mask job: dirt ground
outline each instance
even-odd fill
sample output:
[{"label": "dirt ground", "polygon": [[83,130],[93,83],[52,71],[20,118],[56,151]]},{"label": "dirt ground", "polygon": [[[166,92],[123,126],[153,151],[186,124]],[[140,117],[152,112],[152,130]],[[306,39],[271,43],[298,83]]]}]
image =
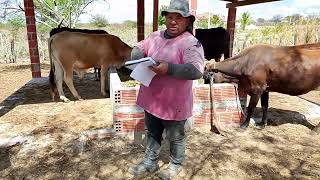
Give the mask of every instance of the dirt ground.
[{"label": "dirt ground", "polygon": [[[146,174],[138,177],[134,177],[127,173],[128,166],[138,162],[143,156],[143,145],[135,144],[125,138],[118,136],[111,138],[102,138],[94,140],[83,139],[83,133],[95,129],[112,127],[111,108],[110,99],[101,97],[99,82],[95,81],[92,74],[87,75],[84,81],[75,80],[75,86],[79,93],[86,100],[80,101],[73,101],[69,103],[52,102],[48,93],[47,79],[32,82],[25,85],[31,78],[30,68],[27,62],[17,64],[0,64],[0,179],[158,179],[154,174]],[[182,171],[177,179],[299,179],[320,179],[320,136],[309,130],[320,121],[320,91],[313,91],[299,98],[271,92],[268,126],[263,130],[255,129],[253,121],[248,130],[232,129],[224,136],[211,133],[208,128],[199,128],[188,131],[186,159]],[[167,144],[165,143],[160,160],[161,169],[169,162]],[[47,77],[49,67],[47,64],[42,64],[42,76]],[[261,118],[261,110],[258,106],[254,116],[255,120]],[[9,140],[22,142],[15,145],[8,145]],[[69,92],[65,90],[67,97],[71,97]],[[308,100],[319,104],[318,105],[308,102]],[[7,142],[7,146],[3,145]]]}]

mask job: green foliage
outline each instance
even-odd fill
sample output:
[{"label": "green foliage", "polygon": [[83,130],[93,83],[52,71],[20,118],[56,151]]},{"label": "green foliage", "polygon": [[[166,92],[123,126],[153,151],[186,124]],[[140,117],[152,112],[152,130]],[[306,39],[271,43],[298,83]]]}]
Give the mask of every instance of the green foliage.
[{"label": "green foliage", "polygon": [[34,0],[36,15],[37,21],[50,27],[55,27],[62,21],[63,21],[62,25],[64,26],[71,27],[75,27],[76,24],[80,15],[85,13],[85,8],[90,4],[97,0],[53,0]]},{"label": "green foliage", "polygon": [[17,37],[18,32],[21,28],[25,27],[25,18],[23,16],[15,15],[17,16],[12,16],[8,21],[8,23],[7,23],[10,30],[11,34],[14,39]]},{"label": "green foliage", "polygon": [[123,25],[126,27],[132,28],[136,28],[137,26],[137,22],[135,21],[129,20],[127,20],[123,22]]},{"label": "green foliage", "polygon": [[277,23],[274,27],[274,32],[275,34],[279,34],[279,35],[284,32],[285,32],[287,28],[287,24],[285,23]]},{"label": "green foliage", "polygon": [[266,37],[271,35],[273,31],[272,29],[274,28],[271,27],[264,27],[260,30],[263,36]]},{"label": "green foliage", "polygon": [[10,29],[16,30],[21,29],[19,28],[25,27],[25,18],[22,16],[17,15],[15,16],[11,16],[13,17],[8,20],[8,25],[12,28]]},{"label": "green foliage", "polygon": [[51,31],[49,30],[53,29],[43,24],[38,24],[37,27],[37,31],[41,33],[47,33]]},{"label": "green foliage", "polygon": [[[210,19],[210,27],[224,27],[225,25],[224,21],[223,20],[219,15],[213,14]],[[200,17],[202,18],[198,18],[197,25],[197,27],[202,28],[208,28],[208,18],[206,17]]]},{"label": "green foliage", "polygon": [[241,30],[242,30],[244,31],[246,27],[247,26],[251,24],[252,22],[253,21],[249,12],[245,12],[240,15],[241,16],[240,21],[240,26]]},{"label": "green foliage", "polygon": [[166,9],[168,8],[168,6],[162,5],[160,8],[158,15],[158,25],[160,26],[165,25],[165,17],[163,16],[161,16],[161,12]]},{"label": "green foliage", "polygon": [[206,29],[208,26],[208,20],[205,18],[198,18],[197,25],[198,28]]},{"label": "green foliage", "polygon": [[94,26],[101,27],[106,27],[109,23],[107,19],[104,15],[98,14],[97,14],[92,17],[91,22]]},{"label": "green foliage", "polygon": [[275,24],[281,22],[282,18],[282,16],[280,15],[276,15],[272,17],[271,22],[273,22]]},{"label": "green foliage", "polygon": [[221,16],[216,15],[212,15],[211,18],[210,22],[212,27],[220,27],[224,26],[224,22],[222,18],[219,17]]},{"label": "green foliage", "polygon": [[0,23],[0,29],[4,29],[6,26],[6,24],[4,23]]}]

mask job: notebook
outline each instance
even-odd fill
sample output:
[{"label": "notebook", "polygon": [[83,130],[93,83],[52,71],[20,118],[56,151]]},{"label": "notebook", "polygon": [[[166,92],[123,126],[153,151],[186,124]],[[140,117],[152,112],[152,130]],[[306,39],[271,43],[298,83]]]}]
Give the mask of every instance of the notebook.
[{"label": "notebook", "polygon": [[158,62],[154,61],[151,57],[145,57],[147,58],[143,58],[136,60],[127,61],[125,64],[128,68],[133,70],[129,77],[131,77],[136,80],[142,84],[147,87],[150,85],[151,81],[156,74],[156,73],[149,69],[149,66],[154,66],[158,65]]}]

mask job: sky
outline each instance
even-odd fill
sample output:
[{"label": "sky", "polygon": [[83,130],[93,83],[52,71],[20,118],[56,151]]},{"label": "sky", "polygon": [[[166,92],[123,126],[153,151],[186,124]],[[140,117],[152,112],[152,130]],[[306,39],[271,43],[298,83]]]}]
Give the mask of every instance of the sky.
[{"label": "sky", "polygon": [[[249,12],[254,19],[260,18],[269,19],[276,15],[287,16],[298,13],[305,16],[308,15],[320,15],[320,0],[283,0],[269,3],[265,3],[253,5],[243,6],[237,8],[237,16],[244,12]],[[82,15],[80,18],[81,22],[88,22],[91,16],[97,14],[104,15],[110,23],[120,23],[126,20],[130,20],[137,21],[136,9],[137,11],[137,0],[100,0],[90,5],[87,9],[88,15]],[[226,2],[218,0],[198,0],[197,14],[201,14],[207,12],[220,15],[226,17],[228,12],[226,6]],[[153,0],[145,0],[145,23],[152,23],[153,4]],[[170,0],[159,0],[159,9],[161,5],[169,5]]]}]

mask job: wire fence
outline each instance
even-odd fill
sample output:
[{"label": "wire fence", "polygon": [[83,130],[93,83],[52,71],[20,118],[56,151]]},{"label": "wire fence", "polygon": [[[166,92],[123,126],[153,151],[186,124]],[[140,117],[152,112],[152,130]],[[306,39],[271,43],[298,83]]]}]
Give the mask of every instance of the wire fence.
[{"label": "wire fence", "polygon": [[[296,45],[310,43],[320,42],[320,31],[318,31],[320,25],[316,24],[299,25],[269,26],[259,27],[256,29],[241,31],[237,30],[235,33],[235,38],[234,43],[233,54],[237,54],[245,48],[257,44],[287,45]],[[0,63],[9,63],[15,61],[29,60],[29,53],[26,29],[21,29],[17,32],[13,33],[5,29],[0,29]],[[135,27],[128,27],[122,24],[118,24],[116,25],[110,25],[101,29],[105,30],[109,33],[117,36],[129,45],[134,46],[137,42],[137,31]],[[48,56],[47,43],[49,36],[49,32],[38,32],[38,44],[40,61],[49,61]],[[152,31],[152,24],[145,27],[145,36],[148,36]],[[95,29],[98,29],[94,27],[82,27],[80,28]],[[159,29],[165,29],[162,25]]]}]

